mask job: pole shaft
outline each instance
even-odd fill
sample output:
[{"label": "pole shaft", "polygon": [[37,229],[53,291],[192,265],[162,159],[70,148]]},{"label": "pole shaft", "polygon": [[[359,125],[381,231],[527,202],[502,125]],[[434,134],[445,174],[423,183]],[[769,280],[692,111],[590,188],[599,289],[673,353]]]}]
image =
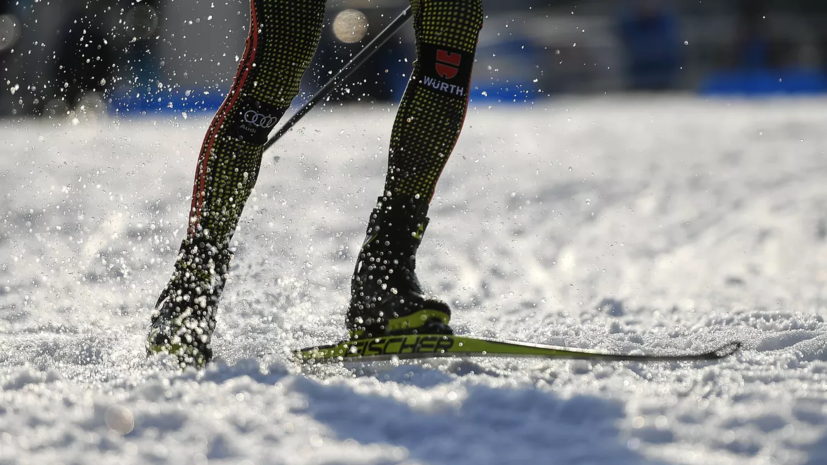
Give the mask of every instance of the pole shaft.
[{"label": "pole shaft", "polygon": [[302,107],[292,115],[264,145],[263,151],[267,150],[272,146],[300,121],[306,114],[340,85],[357,69],[374,55],[394,34],[400,30],[412,15],[412,10],[410,5],[377,36],[358,53],[339,71]]}]

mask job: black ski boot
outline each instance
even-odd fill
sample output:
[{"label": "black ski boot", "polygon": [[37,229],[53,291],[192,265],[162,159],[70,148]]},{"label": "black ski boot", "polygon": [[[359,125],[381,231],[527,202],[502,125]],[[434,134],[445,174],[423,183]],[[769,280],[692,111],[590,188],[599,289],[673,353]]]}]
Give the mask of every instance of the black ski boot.
[{"label": "black ski boot", "polygon": [[182,244],[171,280],[163,291],[154,309],[146,346],[148,355],[156,353],[167,353],[176,357],[182,368],[189,366],[202,367],[212,359],[210,344],[215,325],[217,305],[226,280],[231,253],[226,249],[221,250],[203,240],[195,240],[185,239]]},{"label": "black ski boot", "polygon": [[425,297],[415,273],[415,255],[429,221],[427,215],[428,205],[427,200],[397,195],[392,197],[380,197],[369,221],[366,238],[361,249],[351,283],[351,299],[347,317],[347,324],[351,339],[397,334],[451,334],[449,305],[441,301]]}]

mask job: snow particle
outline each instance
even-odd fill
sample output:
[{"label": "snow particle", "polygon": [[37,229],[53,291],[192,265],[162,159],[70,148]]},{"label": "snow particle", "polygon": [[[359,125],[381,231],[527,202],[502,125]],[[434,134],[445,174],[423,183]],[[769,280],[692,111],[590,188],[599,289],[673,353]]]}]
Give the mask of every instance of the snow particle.
[{"label": "snow particle", "polygon": [[113,431],[121,435],[125,435],[132,431],[134,427],[134,417],[132,412],[128,408],[117,405],[112,405],[106,409],[104,416],[106,425]]}]

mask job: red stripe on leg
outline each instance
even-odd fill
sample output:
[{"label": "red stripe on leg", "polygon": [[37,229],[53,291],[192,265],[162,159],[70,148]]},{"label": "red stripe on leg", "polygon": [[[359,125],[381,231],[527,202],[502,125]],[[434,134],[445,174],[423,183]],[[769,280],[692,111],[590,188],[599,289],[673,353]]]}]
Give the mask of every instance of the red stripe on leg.
[{"label": "red stripe on leg", "polygon": [[202,146],[201,159],[196,173],[189,222],[188,235],[191,237],[195,235],[202,211],[206,186],[206,178],[207,168],[212,149],[219,129],[230,112],[239,95],[240,91],[248,77],[256,54],[258,38],[258,28],[254,0],[251,0],[251,30],[244,59],[239,67],[230,91],[209,128]]}]

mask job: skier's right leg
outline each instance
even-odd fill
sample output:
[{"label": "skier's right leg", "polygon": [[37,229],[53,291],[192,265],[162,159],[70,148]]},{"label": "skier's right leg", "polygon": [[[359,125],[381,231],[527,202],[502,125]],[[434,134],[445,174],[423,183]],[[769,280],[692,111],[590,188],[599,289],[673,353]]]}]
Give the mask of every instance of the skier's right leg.
[{"label": "skier's right leg", "polygon": [[346,322],[353,338],[404,333],[450,333],[450,306],[438,299],[426,296],[415,273],[417,251],[429,222],[427,212],[439,178],[458,140],[466,114],[472,72],[478,36],[483,24],[484,15],[482,0],[411,0],[417,56],[409,82],[399,106],[391,136],[388,169],[383,193],[369,219],[366,237],[359,254],[351,283],[351,299]]},{"label": "skier's right leg", "polygon": [[147,353],[165,352],[175,355],[182,365],[202,366],[211,358],[210,342],[215,324],[215,314],[232,256],[229,245],[245,203],[253,188],[259,172],[263,146],[270,132],[298,92],[300,80],[318,45],[324,16],[324,0],[251,0],[251,23],[245,51],[230,92],[209,127],[200,152],[194,183],[188,231],[179,251],[173,275],[156,304],[147,341]]}]

